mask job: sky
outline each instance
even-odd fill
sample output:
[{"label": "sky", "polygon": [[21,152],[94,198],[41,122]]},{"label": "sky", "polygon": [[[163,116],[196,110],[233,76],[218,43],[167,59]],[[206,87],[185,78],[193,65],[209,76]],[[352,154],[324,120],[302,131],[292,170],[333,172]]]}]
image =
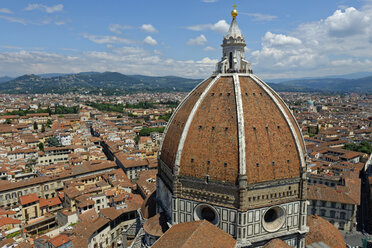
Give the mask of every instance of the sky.
[{"label": "sky", "polygon": [[236,4],[238,12],[237,22],[245,37],[246,45],[245,57],[251,63],[254,73],[265,79],[312,77],[347,74],[357,72],[372,72],[372,0],[315,0],[309,1],[287,0],[156,0],[119,1],[85,0],[44,0],[0,0],[0,76],[19,76],[25,74],[62,73],[76,73],[86,71],[114,71],[126,74],[138,74],[154,76],[172,75],[193,78],[205,78],[212,74],[222,54],[221,42],[230,25],[232,5]]}]

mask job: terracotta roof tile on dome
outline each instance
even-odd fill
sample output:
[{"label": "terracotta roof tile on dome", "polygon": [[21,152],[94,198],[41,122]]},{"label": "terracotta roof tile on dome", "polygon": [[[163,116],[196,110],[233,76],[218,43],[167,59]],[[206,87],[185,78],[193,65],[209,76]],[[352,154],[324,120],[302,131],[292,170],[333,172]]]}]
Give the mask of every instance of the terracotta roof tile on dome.
[{"label": "terracotta roof tile on dome", "polygon": [[[183,176],[204,179],[207,174],[211,180],[233,183],[237,181],[242,165],[242,155],[246,167],[244,172],[247,176],[248,184],[281,179],[296,178],[300,177],[300,167],[305,165],[305,147],[301,132],[297,123],[291,112],[279,96],[264,83],[255,76],[250,74],[223,74],[215,79],[208,79],[198,87],[186,98],[169,123],[161,150],[160,159],[176,173],[174,169],[179,170],[179,175]],[[243,137],[245,150],[241,153],[239,139]],[[241,101],[242,111],[238,113],[237,101]],[[237,95],[236,87],[240,86],[240,95]],[[243,123],[239,123],[238,116],[241,115]],[[238,132],[244,127],[244,135]]]},{"label": "terracotta roof tile on dome", "polygon": [[152,217],[147,220],[146,221],[143,226],[145,232],[153,236],[159,237],[163,235],[169,228],[168,224],[167,223],[167,219],[163,212],[159,214],[156,214],[156,215]]},{"label": "terracotta roof tile on dome", "polygon": [[207,173],[212,180],[223,181],[235,183],[238,176],[239,159],[237,132],[237,115],[235,105],[234,90],[232,77],[221,77],[211,88],[196,112],[189,129],[182,152],[181,161],[180,174],[188,176],[204,178]]},{"label": "terracotta roof tile on dome", "polygon": [[194,248],[198,247],[209,248],[231,248],[235,247],[236,241],[233,237],[214,225],[209,222],[205,220],[201,220],[203,221],[186,222],[174,225],[159,239],[154,243],[153,248],[171,248],[175,247],[184,248]]},{"label": "terracotta roof tile on dome", "polygon": [[161,158],[168,166],[172,168],[175,161],[177,149],[182,133],[185,124],[187,120],[193,107],[199,98],[202,93],[208,85],[212,78],[209,78],[202,83],[193,90],[186,99],[188,100],[180,104],[177,111],[177,115],[174,115],[170,121],[171,124],[167,127],[167,133],[171,133],[172,135],[165,136],[162,145],[162,149]]},{"label": "terracotta roof tile on dome", "polygon": [[268,93],[264,90],[250,77],[240,77],[242,95],[243,109],[244,113],[250,113],[244,115],[246,140],[246,160],[248,183],[267,181],[274,179],[290,178],[299,176],[300,160],[298,153],[292,151],[296,150],[295,142],[288,124],[282,113]]},{"label": "terracotta roof tile on dome", "polygon": [[141,206],[141,212],[144,218],[147,219],[151,218],[152,217],[156,214],[156,191],[154,191],[154,192],[147,196],[142,205]]},{"label": "terracotta roof tile on dome", "polygon": [[316,215],[308,215],[307,218],[307,224],[309,227],[310,231],[306,236],[306,245],[309,245],[313,243],[319,242],[323,242],[332,248],[346,247],[345,241],[341,234],[335,226],[330,223],[326,220]]},{"label": "terracotta roof tile on dome", "polygon": [[276,238],[271,240],[262,247],[265,248],[291,248],[291,246],[290,246],[280,239]]}]

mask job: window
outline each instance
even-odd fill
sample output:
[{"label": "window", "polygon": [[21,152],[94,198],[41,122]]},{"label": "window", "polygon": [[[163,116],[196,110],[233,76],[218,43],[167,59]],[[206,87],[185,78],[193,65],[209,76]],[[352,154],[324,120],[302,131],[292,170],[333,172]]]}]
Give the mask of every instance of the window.
[{"label": "window", "polygon": [[335,211],[331,210],[330,212],[330,216],[331,218],[335,218]]},{"label": "window", "polygon": [[346,213],[345,212],[341,212],[340,215],[341,220],[342,219],[346,219]]},{"label": "window", "polygon": [[331,203],[332,208],[336,208],[336,203],[334,202]]},{"label": "window", "polygon": [[320,216],[326,216],[326,210],[325,209],[321,209]]},{"label": "window", "polygon": [[322,206],[325,207],[326,207],[327,203],[326,201],[322,201]]}]

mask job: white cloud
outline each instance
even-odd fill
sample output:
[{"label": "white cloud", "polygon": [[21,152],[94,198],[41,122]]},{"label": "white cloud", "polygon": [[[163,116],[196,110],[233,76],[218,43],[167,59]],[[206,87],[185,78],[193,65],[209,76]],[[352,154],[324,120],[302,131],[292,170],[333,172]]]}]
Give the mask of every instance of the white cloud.
[{"label": "white cloud", "polygon": [[229,24],[224,20],[219,20],[217,23],[213,24],[202,24],[190,26],[187,27],[187,29],[195,31],[210,30],[218,32],[216,33],[226,34],[229,28]]},{"label": "white cloud", "polygon": [[145,43],[149,45],[157,45],[158,44],[157,41],[150,36],[148,36],[144,39],[144,43]]},{"label": "white cloud", "polygon": [[297,45],[302,44],[301,40],[297,38],[280,34],[274,34],[270,32],[267,32],[263,38],[263,43],[267,44],[266,45],[266,46],[279,45]]},{"label": "white cloud", "polygon": [[327,18],[324,23],[328,29],[329,36],[342,37],[353,35],[365,33],[368,29],[368,25],[371,25],[371,17],[366,15],[363,12],[359,11],[352,7],[344,9],[344,13],[342,10],[336,10],[333,15]]},{"label": "white cloud", "polygon": [[372,51],[372,4],[367,4],[359,9],[352,7],[336,10],[332,15],[320,20],[308,23],[301,24],[287,34],[275,34],[271,32],[267,32],[262,39],[261,49],[251,52],[247,59],[253,63],[253,70],[268,78],[282,77],[286,78],[293,77],[310,77],[328,75],[344,74],[363,71],[372,71],[371,63]]},{"label": "white cloud", "polygon": [[207,51],[215,51],[216,49],[216,48],[209,46],[206,47],[202,50]]},{"label": "white cloud", "polygon": [[221,20],[217,22],[218,23],[213,24],[211,28],[212,30],[217,32],[220,33],[224,34],[227,33],[227,32],[229,28],[229,24],[224,20]]},{"label": "white cloud", "polygon": [[63,6],[62,4],[58,4],[53,6],[49,6],[41,4],[29,4],[24,10],[28,11],[35,10],[39,10],[44,11],[48,13],[50,13],[59,12],[63,10]]},{"label": "white cloud", "polygon": [[207,41],[206,37],[202,34],[201,35],[196,37],[197,38],[192,38],[187,41],[186,44],[191,45],[204,45]]},{"label": "white cloud", "polygon": [[143,24],[141,27],[142,30],[146,32],[152,33],[156,33],[158,32],[155,27],[151,24]]},{"label": "white cloud", "polygon": [[211,75],[215,67],[216,60],[207,57],[199,60],[191,60],[183,61],[161,56],[153,51],[147,51],[141,48],[129,46],[124,47],[112,49],[105,52],[93,51],[79,53],[73,52],[74,56],[55,53],[50,53],[42,51],[25,51],[25,50],[10,52],[0,52],[0,75],[18,76],[22,74],[31,73],[39,74],[44,73],[56,72],[75,73],[83,71],[115,71],[126,74],[139,74],[152,76],[171,75],[196,78],[204,78]]},{"label": "white cloud", "polygon": [[10,10],[6,8],[0,8],[0,13],[8,14],[12,14],[13,12]]},{"label": "white cloud", "polygon": [[131,44],[133,41],[128,39],[115,36],[111,36],[95,35],[83,34],[83,37],[88,39],[97,44],[117,43]]},{"label": "white cloud", "polygon": [[18,18],[10,16],[6,16],[0,15],[0,19],[2,19],[6,20],[10,22],[24,24],[22,25],[26,25],[26,21],[20,18]]},{"label": "white cloud", "polygon": [[247,15],[251,17],[253,17],[253,21],[272,21],[278,18],[277,17],[277,16],[265,14],[259,13],[250,13],[240,12],[240,14]]},{"label": "white cloud", "polygon": [[113,32],[117,34],[121,34],[122,33],[121,30],[125,30],[132,29],[133,27],[128,25],[112,24],[109,25],[109,29],[112,33]]}]

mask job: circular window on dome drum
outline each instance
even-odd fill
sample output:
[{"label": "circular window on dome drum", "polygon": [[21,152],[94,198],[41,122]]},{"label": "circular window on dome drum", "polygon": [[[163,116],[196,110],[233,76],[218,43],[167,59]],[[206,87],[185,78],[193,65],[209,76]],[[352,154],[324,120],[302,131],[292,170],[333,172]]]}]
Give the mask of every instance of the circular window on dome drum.
[{"label": "circular window on dome drum", "polygon": [[274,232],[278,230],[282,227],[285,222],[286,217],[285,210],[277,205],[266,210],[263,216],[262,223],[263,221],[263,226],[267,232]]},{"label": "circular window on dome drum", "polygon": [[200,204],[195,208],[194,213],[194,219],[197,220],[206,220],[216,225],[218,224],[219,220],[218,214],[215,208],[207,204]]}]

